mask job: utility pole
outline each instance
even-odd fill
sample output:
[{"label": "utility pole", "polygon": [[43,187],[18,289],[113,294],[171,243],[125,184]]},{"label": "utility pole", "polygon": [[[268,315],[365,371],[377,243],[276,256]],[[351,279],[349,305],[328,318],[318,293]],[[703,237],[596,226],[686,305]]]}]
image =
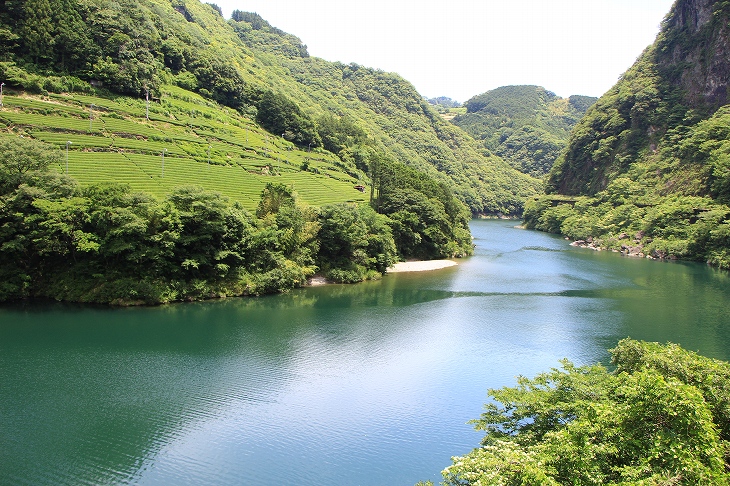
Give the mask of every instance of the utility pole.
[{"label": "utility pole", "polygon": [[94,105],[95,106],[92,102],[90,105],[89,121],[90,123],[89,127],[89,131],[92,131],[93,110]]},{"label": "utility pole", "polygon": [[66,173],[68,176],[69,166],[69,145],[73,144],[72,143],[71,141],[67,141],[66,144]]},{"label": "utility pole", "polygon": [[[279,155],[279,164],[281,165],[283,162],[283,145],[281,150],[280,148]],[[285,142],[285,137],[284,139],[285,133],[282,133],[282,138]]]},{"label": "utility pole", "polygon": [[3,86],[5,85],[4,81],[3,83],[0,83],[0,108],[4,107],[3,106]]},{"label": "utility pole", "polygon": [[167,150],[168,149],[164,148],[161,155],[162,163],[162,167],[161,178],[164,178],[164,160],[165,154]]},{"label": "utility pole", "polygon": [[210,155],[211,145],[209,142],[208,147],[208,168],[210,168]]},{"label": "utility pole", "polygon": [[146,93],[146,120],[149,121],[149,88],[145,87]]}]

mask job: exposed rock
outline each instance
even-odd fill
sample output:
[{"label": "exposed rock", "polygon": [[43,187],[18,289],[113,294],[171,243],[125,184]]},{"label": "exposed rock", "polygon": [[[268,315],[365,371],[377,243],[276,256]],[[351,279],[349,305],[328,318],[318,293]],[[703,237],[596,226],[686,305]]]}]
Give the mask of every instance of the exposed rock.
[{"label": "exposed rock", "polygon": [[[730,27],[719,12],[724,7],[714,0],[678,0],[665,23],[674,36],[662,46],[672,54],[662,59],[661,66],[668,72],[674,70],[679,72],[678,82],[682,87],[691,106],[704,105],[716,108],[728,102],[728,74],[730,70]],[[713,19],[713,9],[718,11],[717,19]]]}]

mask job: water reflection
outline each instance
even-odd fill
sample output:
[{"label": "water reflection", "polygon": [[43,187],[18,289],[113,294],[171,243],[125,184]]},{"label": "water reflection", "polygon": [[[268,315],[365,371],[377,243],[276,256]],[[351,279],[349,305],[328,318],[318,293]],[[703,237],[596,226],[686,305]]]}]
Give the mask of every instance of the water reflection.
[{"label": "water reflection", "polygon": [[607,360],[607,350],[624,336],[661,341],[673,341],[715,357],[728,359],[730,319],[723,310],[729,296],[728,274],[697,265],[659,263],[573,248],[554,236],[516,229],[513,222],[474,222],[477,254],[453,267],[430,273],[396,274],[375,282],[304,289],[284,295],[136,309],[113,309],[53,304],[16,305],[0,307],[0,437],[0,477],[11,484],[412,484],[421,479],[439,480],[439,472],[453,455],[469,451],[481,437],[465,422],[479,415],[488,389],[513,384],[516,374],[533,375],[554,366],[565,356],[580,364]]}]

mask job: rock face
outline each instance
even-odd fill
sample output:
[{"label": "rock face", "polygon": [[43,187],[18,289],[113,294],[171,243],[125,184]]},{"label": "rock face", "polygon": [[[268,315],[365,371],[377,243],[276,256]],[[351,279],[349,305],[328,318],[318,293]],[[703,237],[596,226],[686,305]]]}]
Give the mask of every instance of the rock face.
[{"label": "rock face", "polygon": [[686,101],[689,106],[703,105],[715,108],[728,103],[728,81],[730,77],[730,26],[727,21],[727,6],[717,0],[679,0],[664,22],[665,39],[660,39],[660,47],[663,52],[657,58],[660,70],[667,74],[676,73],[674,81],[680,85],[686,94]]},{"label": "rock face", "polygon": [[665,19],[657,39],[611,89],[589,110],[572,132],[569,145],[551,169],[546,185],[547,194],[580,195],[592,196],[605,189],[615,179],[628,172],[634,163],[651,154],[661,151],[664,135],[681,125],[707,118],[730,100],[730,2],[726,0],[678,0]]}]

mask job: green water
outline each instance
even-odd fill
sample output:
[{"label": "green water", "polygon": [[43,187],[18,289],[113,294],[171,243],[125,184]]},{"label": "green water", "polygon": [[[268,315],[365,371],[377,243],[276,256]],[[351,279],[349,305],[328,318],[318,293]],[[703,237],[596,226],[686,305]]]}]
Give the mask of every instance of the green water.
[{"label": "green water", "polygon": [[437,482],[450,457],[475,448],[481,436],[465,422],[479,416],[489,388],[515,384],[516,374],[533,375],[556,365],[563,356],[581,364],[608,360],[607,350],[623,337],[677,343],[712,357],[730,360],[730,275],[699,264],[653,262],[575,248],[553,236],[514,228],[515,222],[475,221],[472,226],[478,253],[455,267],[428,273],[391,275],[378,282],[312,288],[277,296],[133,309],[113,309],[54,304],[0,306],[0,484],[100,484],[187,485],[200,484],[411,485],[426,478]]}]

